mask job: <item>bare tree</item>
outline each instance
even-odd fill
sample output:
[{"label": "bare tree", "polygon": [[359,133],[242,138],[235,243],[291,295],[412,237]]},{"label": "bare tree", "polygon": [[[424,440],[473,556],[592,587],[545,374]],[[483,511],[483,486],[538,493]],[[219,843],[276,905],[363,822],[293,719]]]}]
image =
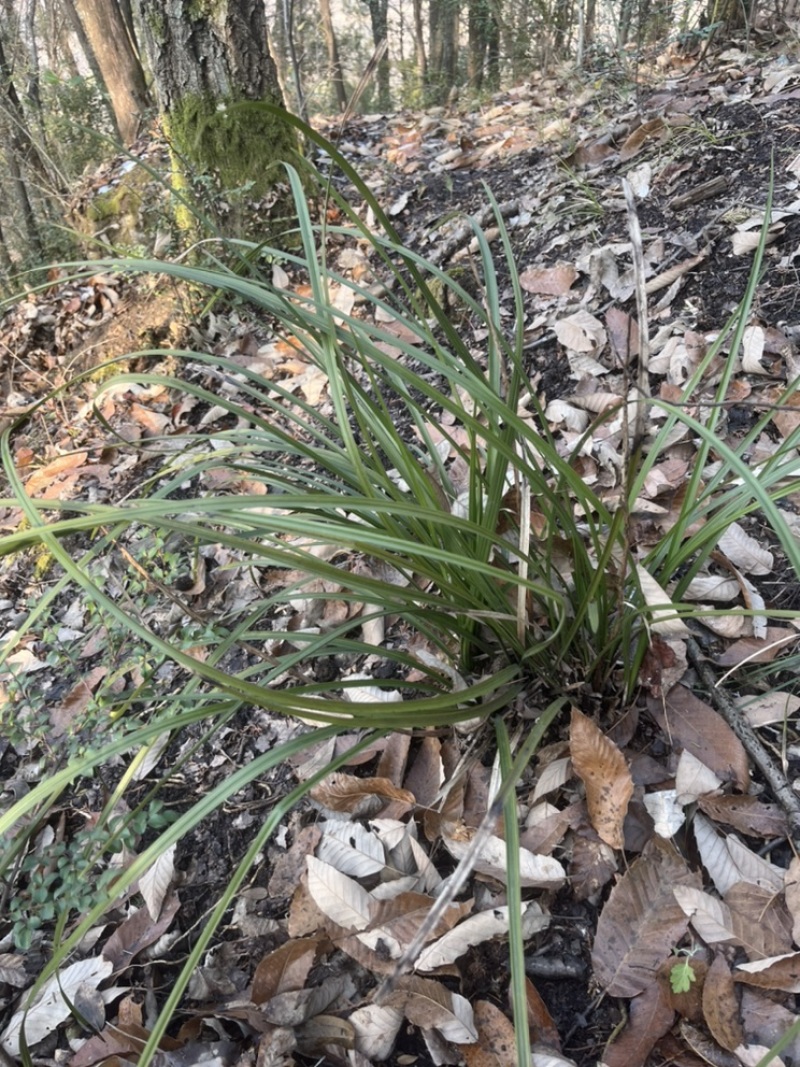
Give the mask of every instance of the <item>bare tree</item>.
[{"label": "bare tree", "polygon": [[346,110],[348,102],[339,50],[331,13],[330,0],[319,0],[322,27],[326,42],[331,78],[338,108],[342,113]]},{"label": "bare tree", "polygon": [[[383,42],[388,40],[388,0],[366,0],[369,9],[371,24],[373,43],[376,49],[381,48]],[[390,67],[388,51],[384,49],[379,60],[376,73],[377,89],[377,106],[379,110],[388,110],[391,105],[390,78]]]}]

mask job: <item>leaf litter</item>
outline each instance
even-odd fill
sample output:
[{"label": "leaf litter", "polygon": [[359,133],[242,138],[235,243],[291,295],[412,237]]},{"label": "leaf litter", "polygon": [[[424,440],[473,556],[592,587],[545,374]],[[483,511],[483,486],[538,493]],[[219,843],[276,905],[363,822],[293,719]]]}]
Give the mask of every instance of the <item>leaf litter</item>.
[{"label": "leaf litter", "polygon": [[[778,747],[784,783],[791,789],[799,695],[784,687],[742,695],[724,715],[703,679],[702,661],[722,670],[783,656],[796,644],[796,632],[741,613],[787,594],[779,546],[762,543],[757,519],[722,531],[712,569],[694,576],[680,598],[712,606],[703,618],[702,649],[675,618],[672,587],[646,586],[654,629],[636,706],[601,710],[591,695],[576,689],[570,718],[539,752],[518,793],[529,1021],[536,1065],[604,1063],[608,1067],[671,1061],[752,1064],[796,1021],[795,996],[800,990],[800,876],[790,847],[794,812],[763,780],[734,713]],[[622,116],[613,136],[598,128],[602,90],[589,87],[567,123],[558,77],[540,75],[474,116],[442,112],[349,120],[339,146],[357,155],[410,246],[443,264],[469,262],[471,230],[436,215],[448,187],[466,212],[481,216],[483,199],[473,176],[488,179],[511,231],[528,300],[525,330],[531,372],[553,432],[566,451],[582,436],[583,477],[610,501],[617,499],[627,443],[625,369],[638,351],[638,322],[625,307],[635,287],[617,183],[625,162],[642,221],[653,333],[650,369],[663,400],[675,401],[740,296],[742,273],[719,266],[752,252],[762,220],[770,137],[781,128],[769,273],[760,291],[760,321],[749,326],[718,424],[719,438],[736,446],[759,403],[775,404],[775,385],[797,376],[792,281],[797,249],[796,146],[786,140],[784,82],[774,61],[745,63],[734,50],[710,72],[653,86],[647,110]],[[482,736],[391,737],[316,788],[305,811],[290,817],[230,916],[229,935],[206,954],[187,993],[182,1025],[161,1043],[165,1062],[232,1062],[257,1045],[259,1062],[281,1064],[324,1055],[331,1063],[509,1063],[513,1048],[508,999],[506,863],[502,820],[480,839],[467,889],[430,927],[428,916],[490,812],[490,759]],[[154,1005],[139,995],[185,956],[189,932],[228,877],[267,801],[253,787],[142,876],[137,891],[89,935],[76,959],[27,995],[42,966],[6,938],[0,945],[4,1052],[19,1056],[23,1017],[27,1044],[59,1049],[79,1066],[135,1057],[147,1041]],[[102,500],[136,491],[192,427],[205,430],[208,456],[218,451],[228,412],[154,386],[132,385],[102,394],[99,411],[114,440],[92,416],[96,384],[89,378],[57,399],[49,398],[14,442],[16,461],[32,497]],[[168,337],[180,294],[143,292],[124,278],[99,276],[77,286],[61,281],[6,313],[3,342],[19,354],[6,414],[13,416],[72,374],[92,339],[120,357],[143,346],[137,315],[157,347]],[[120,693],[141,669],[134,661],[101,662],[108,644],[84,604],[65,605],[58,626],[86,668],[62,689],[36,632],[25,636],[10,659],[6,696],[22,710],[34,679],[48,713],[47,742],[84,730],[94,696]],[[325,409],[327,383],[297,346],[273,339],[237,315],[211,315],[194,341],[274,379],[288,395]],[[260,592],[252,574],[221,548],[208,562],[209,580],[171,574],[152,595],[151,617],[161,623],[217,610],[240,614]],[[185,764],[173,801],[187,788],[202,794],[220,781],[230,758],[249,759],[297,727],[258,713],[234,722]],[[670,530],[697,446],[678,428],[637,501],[636,537],[646,547]],[[396,699],[380,677],[382,643],[397,633],[363,606],[363,638],[375,655],[317,668],[356,683],[350,698]],[[296,588],[293,627],[322,633],[358,613],[332,583],[324,603]],[[36,746],[17,736],[2,741],[7,788],[26,788],[47,766]],[[242,473],[217,464],[200,471],[199,491],[253,492]],[[2,576],[7,638],[33,574],[6,569]],[[278,793],[331,760],[339,739],[269,783]],[[373,285],[377,268],[357,249],[341,248],[337,265],[343,274]],[[712,363],[693,403],[710,403],[722,368]],[[190,372],[231,396],[239,388],[198,363]],[[791,398],[772,419],[783,438],[798,425]],[[768,463],[774,443],[766,434],[752,444],[750,463]],[[419,935],[424,943],[411,971],[397,975],[397,963]],[[340,286],[332,296],[339,312],[353,311],[354,289]],[[729,193],[729,143],[738,145],[735,197]],[[140,777],[141,789],[167,756],[156,751]],[[776,1062],[800,1062],[796,1035]],[[290,291],[298,281],[277,266],[274,284]],[[163,664],[162,683],[179,686],[181,674]],[[90,813],[105,803],[99,790],[83,799]],[[735,218],[730,203],[748,201],[747,219]],[[684,992],[674,989],[673,974],[691,975]],[[620,415],[596,424],[593,415],[616,408]],[[20,516],[8,510],[2,526],[14,530]],[[723,84],[732,99],[713,106]],[[80,1035],[63,1023],[77,1013]],[[127,844],[127,862],[143,844]],[[702,481],[714,478],[713,456]]]}]

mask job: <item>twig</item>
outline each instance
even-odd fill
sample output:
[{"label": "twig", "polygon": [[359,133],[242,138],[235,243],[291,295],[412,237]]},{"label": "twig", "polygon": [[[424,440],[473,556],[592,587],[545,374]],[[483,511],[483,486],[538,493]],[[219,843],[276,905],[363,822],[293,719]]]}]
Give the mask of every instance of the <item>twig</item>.
[{"label": "twig", "polygon": [[750,758],[762,774],[788,819],[790,837],[795,846],[800,846],[800,798],[795,792],[758,737],[742,709],[737,706],[724,689],[719,687],[713,672],[695,639],[687,638],[688,657],[709,692],[711,702],[740,740]]},{"label": "twig", "polygon": [[[432,251],[428,256],[429,261],[439,267],[458,251],[469,243],[474,235],[472,221],[476,222],[479,227],[483,228],[496,218],[494,208],[490,206],[459,227],[442,245]],[[519,213],[520,205],[518,200],[512,200],[500,204],[498,209],[501,217],[507,219]]]}]

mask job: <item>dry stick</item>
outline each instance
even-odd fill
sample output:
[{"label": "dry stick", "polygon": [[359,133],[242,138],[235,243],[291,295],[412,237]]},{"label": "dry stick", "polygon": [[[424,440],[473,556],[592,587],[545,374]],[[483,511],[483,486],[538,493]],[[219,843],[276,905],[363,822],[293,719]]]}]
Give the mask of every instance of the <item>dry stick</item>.
[{"label": "dry stick", "polygon": [[639,353],[636,410],[630,452],[635,457],[644,438],[646,417],[650,399],[649,378],[649,337],[647,295],[645,285],[645,269],[642,245],[641,230],[632,189],[627,180],[623,178],[622,185],[625,197],[631,241],[631,252],[634,271],[635,289],[639,332]]},{"label": "dry stick", "polygon": [[502,789],[490,806],[460,862],[448,880],[446,887],[438,897],[420,926],[415,937],[396,963],[393,971],[378,988],[372,1000],[379,1005],[391,994],[400,978],[414,965],[419,954],[432,932],[467,881],[481,852],[492,835],[499,819],[503,812],[504,794]]},{"label": "dry stick", "polygon": [[711,702],[740,740],[748,755],[761,773],[787,816],[791,841],[796,847],[800,845],[800,799],[755,732],[742,709],[737,706],[724,689],[719,688],[714,674],[695,639],[689,637],[686,642],[689,659],[709,692]]}]

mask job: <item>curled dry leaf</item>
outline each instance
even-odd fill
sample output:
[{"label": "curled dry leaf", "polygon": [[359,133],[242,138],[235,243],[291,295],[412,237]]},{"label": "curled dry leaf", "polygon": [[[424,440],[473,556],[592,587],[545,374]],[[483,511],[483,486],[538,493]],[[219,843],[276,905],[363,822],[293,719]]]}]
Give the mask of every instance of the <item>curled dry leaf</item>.
[{"label": "curled dry leaf", "polygon": [[570,728],[570,749],[574,769],[585,785],[588,811],[592,825],[602,840],[612,848],[623,848],[623,823],[630,799],[633,793],[633,782],[625,758],[615,744],[606,737],[593,722],[573,707]]},{"label": "curled dry leaf", "polygon": [[324,807],[332,811],[356,813],[366,798],[378,797],[411,805],[415,803],[415,796],[408,791],[397,787],[387,778],[361,778],[343,773],[336,773],[329,776],[310,791],[311,798]]},{"label": "curled dry leaf", "polygon": [[655,832],[662,838],[669,839],[679,830],[685,821],[685,816],[682,803],[678,802],[676,790],[662,790],[644,795],[644,805],[653,820]]},{"label": "curled dry leaf", "polygon": [[[501,906],[468,917],[420,953],[415,965],[417,970],[429,971],[454,962],[471,947],[496,937],[507,935],[509,911],[508,906]],[[522,914],[522,923],[525,939],[548,927],[550,918],[535,901],[523,903]]]}]

